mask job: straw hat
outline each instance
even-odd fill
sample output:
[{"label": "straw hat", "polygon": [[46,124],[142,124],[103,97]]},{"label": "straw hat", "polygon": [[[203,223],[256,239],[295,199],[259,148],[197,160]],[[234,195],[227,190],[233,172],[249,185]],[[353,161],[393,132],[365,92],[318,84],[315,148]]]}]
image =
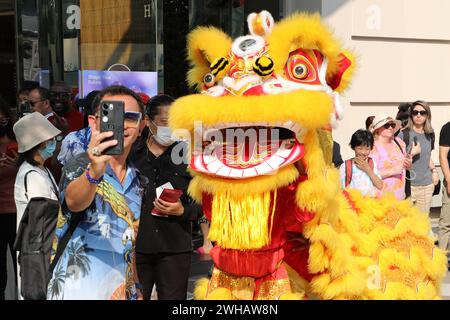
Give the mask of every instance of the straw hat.
[{"label": "straw hat", "polygon": [[26,115],[16,122],[13,128],[18,144],[18,152],[23,153],[44,142],[53,138],[62,132],[52,125],[41,113],[37,112],[33,112],[33,113]]},{"label": "straw hat", "polygon": [[369,129],[372,133],[373,133],[378,129],[382,127],[387,123],[391,123],[392,121],[396,125],[394,129],[393,130],[395,134],[401,127],[401,122],[400,120],[396,120],[386,114],[381,114],[376,116],[375,117]]}]

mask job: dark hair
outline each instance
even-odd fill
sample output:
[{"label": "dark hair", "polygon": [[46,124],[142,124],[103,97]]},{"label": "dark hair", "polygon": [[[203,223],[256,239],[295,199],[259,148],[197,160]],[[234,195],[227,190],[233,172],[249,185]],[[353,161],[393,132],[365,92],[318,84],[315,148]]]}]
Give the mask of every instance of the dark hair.
[{"label": "dark hair", "polygon": [[29,164],[34,166],[38,166],[40,164],[33,158],[35,151],[37,151],[41,145],[40,143],[31,149],[22,153],[19,153],[19,157],[16,165],[20,167],[24,162],[28,162]]},{"label": "dark hair", "polygon": [[352,135],[351,140],[349,145],[353,150],[358,146],[368,146],[371,150],[373,147],[374,143],[374,139],[373,135],[370,131],[361,129],[359,129]]},{"label": "dark hair", "polygon": [[87,96],[83,99],[84,101],[82,102],[84,106],[84,127],[88,127],[88,116],[90,115],[94,115],[96,111],[94,107],[94,103],[96,100],[97,95],[101,92],[98,90],[94,90],[87,94]]},{"label": "dark hair", "polygon": [[30,92],[34,90],[37,90],[39,94],[41,100],[50,100],[50,92],[47,88],[41,87],[36,87],[38,88],[31,89]]},{"label": "dark hair", "polygon": [[159,107],[162,106],[170,105],[171,104],[175,101],[174,98],[169,95],[161,94],[162,95],[157,95],[151,98],[147,104],[146,113],[149,118],[153,120],[155,116],[159,114]]},{"label": "dark hair", "polygon": [[17,91],[16,98],[20,98],[18,97],[22,94],[27,94],[28,96],[28,92],[29,93],[31,89],[29,88],[24,88],[26,87],[22,88],[21,88]]},{"label": "dark hair", "polygon": [[93,104],[93,114],[95,114],[98,110],[100,103],[106,95],[112,96],[119,95],[127,95],[133,97],[138,103],[141,113],[145,113],[145,108],[143,103],[142,100],[139,95],[132,90],[124,86],[116,85],[112,86],[110,86],[104,89],[97,94],[94,99]]},{"label": "dark hair", "polygon": [[411,103],[407,102],[405,103],[400,103],[398,107],[398,112],[396,116],[396,120],[400,120],[402,128],[406,126],[408,123],[408,118],[409,118],[412,105]]},{"label": "dark hair", "polygon": [[365,126],[367,130],[368,130],[371,125],[372,124],[375,117],[376,116],[370,116],[366,118],[365,122]]},{"label": "dark hair", "polygon": [[0,96],[0,113],[4,115],[7,118],[9,118],[9,121],[7,125],[6,134],[10,140],[16,140],[15,135],[13,130],[14,120],[13,115],[11,111],[11,109],[5,100]]}]

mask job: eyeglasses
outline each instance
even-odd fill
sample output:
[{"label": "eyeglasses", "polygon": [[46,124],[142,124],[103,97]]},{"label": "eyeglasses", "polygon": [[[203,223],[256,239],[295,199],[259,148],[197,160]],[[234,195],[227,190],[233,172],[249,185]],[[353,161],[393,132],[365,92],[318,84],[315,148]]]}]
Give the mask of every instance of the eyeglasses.
[{"label": "eyeglasses", "polygon": [[27,101],[31,107],[32,107],[36,106],[34,105],[40,102],[46,101],[44,100],[38,100],[36,101]]},{"label": "eyeglasses", "polygon": [[413,117],[414,116],[416,116],[420,114],[422,116],[423,116],[427,115],[427,111],[423,110],[424,111],[414,110],[412,112]]},{"label": "eyeglasses", "polygon": [[124,123],[128,125],[138,125],[142,117],[142,114],[139,112],[135,112],[129,111],[124,113]]},{"label": "eyeglasses", "polygon": [[396,126],[396,124],[392,122],[388,123],[387,123],[382,126],[386,129],[390,129],[388,128],[394,129]]},{"label": "eyeglasses", "polygon": [[0,125],[2,126],[6,126],[9,122],[10,118],[0,118]]}]

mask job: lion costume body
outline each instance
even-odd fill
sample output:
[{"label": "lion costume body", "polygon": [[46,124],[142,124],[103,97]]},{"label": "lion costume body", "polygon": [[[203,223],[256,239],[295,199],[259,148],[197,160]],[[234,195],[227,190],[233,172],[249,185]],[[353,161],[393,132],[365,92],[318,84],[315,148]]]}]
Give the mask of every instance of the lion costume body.
[{"label": "lion costume body", "polygon": [[170,126],[174,129],[185,128],[199,142],[191,146],[190,171],[193,177],[189,190],[192,197],[202,204],[206,216],[211,222],[209,238],[217,244],[210,253],[215,265],[211,278],[198,281],[195,299],[439,299],[439,284],[446,271],[447,263],[445,254],[434,246],[433,239],[429,238],[430,226],[428,217],[411,206],[408,201],[400,202],[390,195],[377,199],[362,196],[357,190],[341,190],[338,171],[331,165],[331,128],[344,116],[338,95],[348,86],[355,64],[352,54],[344,50],[316,15],[296,14],[275,24],[270,14],[265,11],[248,16],[250,34],[232,41],[224,32],[211,27],[199,27],[188,36],[188,57],[191,64],[187,82],[202,92],[175,100],[170,112]]}]

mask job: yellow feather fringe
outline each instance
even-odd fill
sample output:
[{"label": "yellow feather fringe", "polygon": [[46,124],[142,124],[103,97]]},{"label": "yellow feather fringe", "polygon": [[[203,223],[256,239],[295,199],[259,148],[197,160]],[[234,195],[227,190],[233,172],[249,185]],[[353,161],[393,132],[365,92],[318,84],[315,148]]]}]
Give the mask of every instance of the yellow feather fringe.
[{"label": "yellow feather fringe", "polygon": [[220,192],[213,195],[212,208],[212,221],[209,233],[209,237],[212,241],[216,241],[219,246],[226,249],[232,249],[247,250],[260,248],[270,243],[271,235],[269,228],[269,219],[271,219],[271,226],[273,226],[273,219],[276,206],[276,189],[273,195],[274,202],[271,210],[272,197],[271,192],[267,192],[255,195],[243,195],[239,197],[234,196],[227,192]]}]

